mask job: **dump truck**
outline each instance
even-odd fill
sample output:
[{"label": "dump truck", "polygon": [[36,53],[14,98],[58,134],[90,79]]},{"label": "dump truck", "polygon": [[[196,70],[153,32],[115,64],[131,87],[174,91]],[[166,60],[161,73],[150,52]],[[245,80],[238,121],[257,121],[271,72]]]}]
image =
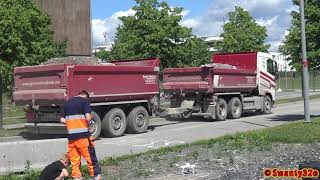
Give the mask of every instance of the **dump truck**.
[{"label": "dump truck", "polygon": [[160,60],[156,58],[133,60],[122,60],[107,64],[52,64],[15,68],[14,73],[15,84],[13,98],[16,104],[24,106],[28,122],[26,126],[32,133],[47,134],[67,134],[66,127],[58,121],[64,104],[70,97],[77,95],[82,89],[89,92],[93,118],[90,122],[90,131],[94,137],[98,137],[102,134],[108,137],[115,137],[122,136],[125,132],[132,133],[141,133],[146,131],[149,125],[150,117],[158,116],[162,117],[175,116],[186,118],[193,116],[199,116],[210,119],[223,120],[227,118],[239,119],[244,111],[258,111],[264,113],[270,113],[275,102],[276,72],[277,67],[270,54],[265,53],[251,52],[244,53],[215,54],[212,59],[212,63],[198,67],[176,68],[167,68],[162,71],[163,79],[162,84],[164,92],[170,103],[170,108],[160,108],[160,95],[159,70]]},{"label": "dump truck", "polygon": [[30,132],[41,134],[67,134],[65,125],[60,123],[60,115],[64,104],[69,98],[78,94],[81,90],[85,90],[89,92],[93,118],[88,125],[93,137],[99,137],[101,133],[109,137],[115,137],[123,135],[124,132],[135,133],[145,132],[149,124],[149,117],[153,114],[154,106],[158,104],[159,86],[158,81],[160,60],[156,58],[129,60],[121,60],[116,62],[104,64],[49,64],[43,65],[18,67],[14,69],[14,80],[15,84],[13,96],[14,102],[25,107],[26,117],[28,122],[26,126]]},{"label": "dump truck", "polygon": [[160,115],[177,116],[187,118],[191,116],[200,116],[208,119],[225,120],[228,118],[233,119],[240,118],[244,112],[252,111],[256,111],[264,113],[270,113],[275,102],[275,98],[277,71],[277,65],[270,54],[258,52],[250,52],[246,53],[228,53],[214,54],[212,58],[212,63],[199,67],[177,68],[168,68],[163,70],[163,85],[164,91],[170,102],[170,108],[164,109]]}]

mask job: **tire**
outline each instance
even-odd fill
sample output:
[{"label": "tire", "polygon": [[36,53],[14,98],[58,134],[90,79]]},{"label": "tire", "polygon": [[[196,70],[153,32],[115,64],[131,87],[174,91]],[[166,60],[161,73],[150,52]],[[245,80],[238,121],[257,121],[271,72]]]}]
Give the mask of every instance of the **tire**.
[{"label": "tire", "polygon": [[124,112],[119,108],[113,108],[105,114],[105,115],[102,122],[102,128],[103,132],[106,137],[118,137],[123,135],[126,129],[126,124],[127,124],[126,120],[126,116]]},{"label": "tire", "polygon": [[216,113],[216,119],[220,121],[225,121],[227,117],[228,111],[228,109],[226,101],[222,98],[218,98],[215,109]]},{"label": "tire", "polygon": [[241,117],[242,113],[242,103],[238,97],[233,97],[228,103],[228,118],[233,119],[237,119]]},{"label": "tire", "polygon": [[263,106],[261,112],[264,114],[270,114],[271,112],[272,106],[272,102],[270,96],[266,95],[264,98],[263,102]]},{"label": "tire", "polygon": [[145,107],[142,106],[138,106],[136,107],[130,111],[130,112],[127,119],[127,131],[130,133],[136,133],[134,134],[146,132],[147,129],[149,125],[149,116],[148,112]]},{"label": "tire", "polygon": [[95,112],[94,111],[90,114],[92,115],[92,119],[89,122],[89,132],[90,132],[92,137],[95,139],[99,137],[101,133],[102,124],[101,123],[101,119],[99,115]]}]

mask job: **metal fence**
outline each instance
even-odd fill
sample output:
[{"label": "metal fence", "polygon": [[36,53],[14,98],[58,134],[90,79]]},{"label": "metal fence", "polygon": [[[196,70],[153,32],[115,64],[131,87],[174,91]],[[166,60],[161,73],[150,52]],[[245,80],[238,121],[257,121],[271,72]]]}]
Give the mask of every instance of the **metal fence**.
[{"label": "metal fence", "polygon": [[[277,81],[277,89],[279,88],[283,91],[297,91],[302,90],[302,76],[301,72],[279,72],[279,77]],[[309,90],[312,91],[320,91],[320,71],[313,71],[309,72]]]}]

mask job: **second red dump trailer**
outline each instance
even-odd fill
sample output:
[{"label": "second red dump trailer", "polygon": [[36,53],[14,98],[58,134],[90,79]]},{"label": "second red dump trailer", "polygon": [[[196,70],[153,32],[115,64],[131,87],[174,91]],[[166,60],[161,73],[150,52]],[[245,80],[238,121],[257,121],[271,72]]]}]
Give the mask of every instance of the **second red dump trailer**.
[{"label": "second red dump trailer", "polygon": [[165,93],[169,96],[170,100],[171,108],[166,109],[160,114],[165,115],[179,115],[186,118],[192,116],[200,116],[211,119],[224,120],[228,117],[233,119],[240,118],[243,112],[248,111],[260,111],[264,113],[270,113],[275,101],[275,95],[276,63],[272,60],[272,56],[266,53],[259,53],[254,52],[250,53],[217,54],[212,57],[212,64],[205,65],[201,67],[179,68],[169,68],[164,70],[163,75],[164,82],[163,85]]}]

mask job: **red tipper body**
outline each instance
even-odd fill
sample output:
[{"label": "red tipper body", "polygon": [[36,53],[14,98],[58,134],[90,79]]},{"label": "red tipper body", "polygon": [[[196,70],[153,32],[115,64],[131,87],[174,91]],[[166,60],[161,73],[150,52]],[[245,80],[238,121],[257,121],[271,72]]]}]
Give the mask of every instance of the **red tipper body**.
[{"label": "red tipper body", "polygon": [[[257,87],[257,53],[240,53],[238,54],[222,54],[214,55],[212,61],[214,64],[211,66],[194,67],[186,68],[168,68],[164,70],[164,82],[163,86],[166,91],[175,91],[184,93],[193,92],[211,93],[222,92],[249,92]],[[226,64],[230,66],[224,66],[222,65]]]},{"label": "red tipper body", "polygon": [[52,65],[44,65],[25,67],[21,67],[15,68],[14,74],[15,86],[13,97],[16,103],[22,105],[38,105],[43,106],[60,105],[66,101],[69,98],[75,95],[82,90],[87,90],[90,95],[90,99],[91,103],[140,100],[147,100],[159,93],[158,75],[160,59],[142,59],[144,60],[130,61],[123,61],[115,62],[114,65],[105,65],[101,64],[97,65],[70,65],[66,64]]}]

